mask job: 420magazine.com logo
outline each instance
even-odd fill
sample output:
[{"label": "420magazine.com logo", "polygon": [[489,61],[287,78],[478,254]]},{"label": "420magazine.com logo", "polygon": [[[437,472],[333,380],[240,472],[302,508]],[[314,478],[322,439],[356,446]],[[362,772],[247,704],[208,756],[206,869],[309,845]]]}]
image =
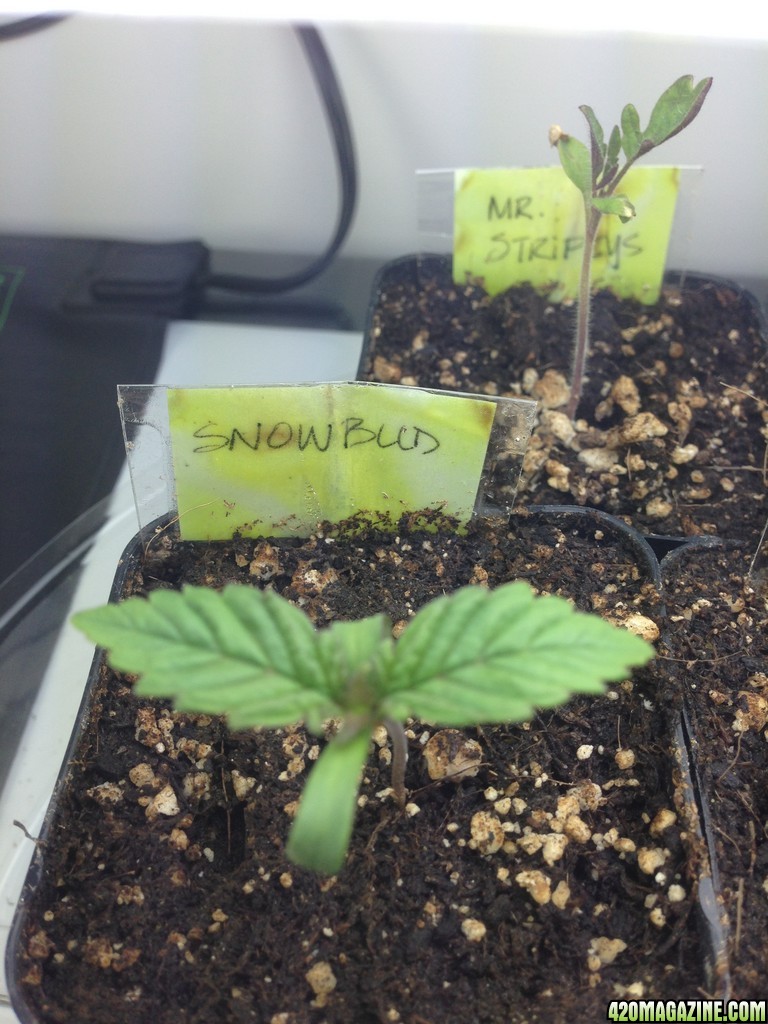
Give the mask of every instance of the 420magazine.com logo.
[{"label": "420magazine.com logo", "polygon": [[744,1022],[766,1022],[766,1000],[641,1000],[633,1001],[619,1000],[610,1002],[607,1009],[606,1020],[613,1022],[674,1022]]}]

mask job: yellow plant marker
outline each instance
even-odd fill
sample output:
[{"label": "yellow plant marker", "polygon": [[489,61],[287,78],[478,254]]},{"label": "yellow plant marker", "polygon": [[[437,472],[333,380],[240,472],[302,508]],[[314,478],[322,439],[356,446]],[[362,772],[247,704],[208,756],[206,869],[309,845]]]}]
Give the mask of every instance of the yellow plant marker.
[{"label": "yellow plant marker", "polygon": [[[527,283],[550,293],[553,301],[577,298],[584,234],[583,198],[559,166],[540,168],[458,170],[454,176],[454,238],[453,277],[458,284],[470,277],[482,280],[486,291],[493,296],[516,284]],[[604,217],[597,238],[593,262],[593,288],[609,288],[622,298],[632,297],[649,304],[657,300],[661,286],[678,189],[679,169],[675,167],[635,167],[630,169],[618,189],[634,204],[637,216],[624,225],[617,217]]]},{"label": "yellow plant marker", "polygon": [[336,522],[358,512],[389,513],[396,519],[404,512],[435,506],[465,522],[472,516],[496,411],[493,401],[378,384],[332,383],[288,386],[168,389],[167,396],[174,474],[181,535],[184,539],[214,540],[230,538],[237,531],[250,536],[307,536],[321,520]]}]

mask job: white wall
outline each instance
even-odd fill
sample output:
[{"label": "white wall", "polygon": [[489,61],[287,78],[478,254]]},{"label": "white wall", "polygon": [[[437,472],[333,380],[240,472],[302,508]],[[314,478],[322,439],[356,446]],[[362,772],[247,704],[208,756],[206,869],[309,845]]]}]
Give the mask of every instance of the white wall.
[{"label": "white wall", "polygon": [[[310,253],[322,250],[334,227],[338,194],[334,158],[322,110],[302,49],[289,26],[273,23],[122,19],[80,15],[36,35],[0,45],[0,231],[112,235],[129,238],[200,237],[215,248]],[[361,181],[360,203],[346,253],[386,258],[418,248],[415,170],[434,167],[550,164],[557,161],[546,140],[552,121],[584,137],[579,103],[592,104],[603,122],[616,120],[625,101],[636,103],[644,122],[657,95],[681,73],[716,79],[699,120],[659,152],[659,163],[703,164],[706,172],[697,178],[695,208],[676,233],[670,263],[723,274],[768,274],[768,204],[765,177],[768,166],[768,43],[628,35],[568,35],[482,28],[357,25],[334,23],[322,29],[344,91],[356,139]]]}]

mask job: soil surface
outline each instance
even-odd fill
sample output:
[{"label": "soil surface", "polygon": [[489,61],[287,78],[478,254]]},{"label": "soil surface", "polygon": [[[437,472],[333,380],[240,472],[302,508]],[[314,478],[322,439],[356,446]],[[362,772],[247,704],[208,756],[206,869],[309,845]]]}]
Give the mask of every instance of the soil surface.
[{"label": "soil surface", "polygon": [[[455,782],[430,779],[423,754],[436,730],[416,721],[409,726],[408,809],[402,813],[390,797],[388,739],[377,733],[363,778],[358,818],[347,863],[331,880],[297,869],[283,855],[286,835],[305,777],[324,740],[296,729],[228,733],[221,719],[172,713],[165,703],[134,698],[129,680],[100,666],[87,720],[36,857],[39,885],[26,901],[20,922],[16,998],[41,1021],[104,1024],[381,1024],[508,1024],[601,1020],[611,998],[694,998],[707,992],[706,947],[697,922],[697,879],[707,867],[681,794],[669,723],[681,702],[659,659],[597,698],[575,699],[524,724],[443,735],[434,741],[447,749],[480,747],[478,773]],[[590,513],[574,518],[522,512],[503,522],[474,524],[464,539],[446,532],[361,533],[352,537],[320,532],[312,538],[194,545],[158,535],[128,589],[138,593],[191,581],[217,587],[229,581],[274,588],[305,608],[317,625],[385,610],[397,629],[429,598],[462,585],[493,586],[515,578],[653,634],[662,620],[658,591],[620,534]],[[766,875],[755,854],[755,885]],[[766,816],[755,807],[755,836]]]},{"label": "soil surface", "polygon": [[643,533],[679,536],[716,535],[755,538],[766,519],[766,444],[768,413],[765,321],[753,299],[727,283],[688,276],[684,288],[668,286],[658,303],[649,307],[602,292],[593,298],[589,374],[574,425],[565,416],[575,318],[574,305],[553,303],[529,287],[514,288],[493,298],[476,285],[455,286],[447,259],[430,256],[398,261],[384,270],[379,291],[374,295],[360,377],[364,379],[492,395],[533,397],[539,401],[539,419],[524,465],[519,498],[522,503],[567,503],[597,507],[629,519]]},{"label": "soil surface", "polygon": [[677,552],[663,563],[669,627],[669,668],[673,688],[684,696],[692,731],[696,738],[696,762],[713,840],[728,934],[728,949],[735,997],[765,999],[765,965],[768,960],[768,739],[768,614],[766,578],[749,576],[752,553],[732,544],[713,548],[695,547]]}]

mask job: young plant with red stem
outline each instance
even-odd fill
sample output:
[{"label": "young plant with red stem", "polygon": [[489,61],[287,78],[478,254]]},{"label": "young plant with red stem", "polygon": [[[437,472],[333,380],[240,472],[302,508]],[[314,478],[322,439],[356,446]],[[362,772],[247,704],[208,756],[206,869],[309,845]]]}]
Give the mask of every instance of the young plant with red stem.
[{"label": "young plant with red stem", "polygon": [[614,126],[606,143],[603,130],[591,107],[583,105],[579,108],[586,118],[589,132],[589,147],[566,133],[557,125],[550,127],[550,144],[557,147],[563,169],[582,194],[585,212],[585,235],[579,289],[570,399],[566,411],[573,421],[581,398],[589,348],[589,333],[592,257],[599,227],[604,215],[615,215],[624,223],[635,217],[635,209],[626,196],[616,192],[624,176],[637,160],[686,128],[698,114],[712,83],[712,78],[706,78],[695,85],[691,75],[685,75],[676,80],[661,96],[654,106],[647,127],[641,130],[637,109],[630,103],[623,108],[620,127]]}]

